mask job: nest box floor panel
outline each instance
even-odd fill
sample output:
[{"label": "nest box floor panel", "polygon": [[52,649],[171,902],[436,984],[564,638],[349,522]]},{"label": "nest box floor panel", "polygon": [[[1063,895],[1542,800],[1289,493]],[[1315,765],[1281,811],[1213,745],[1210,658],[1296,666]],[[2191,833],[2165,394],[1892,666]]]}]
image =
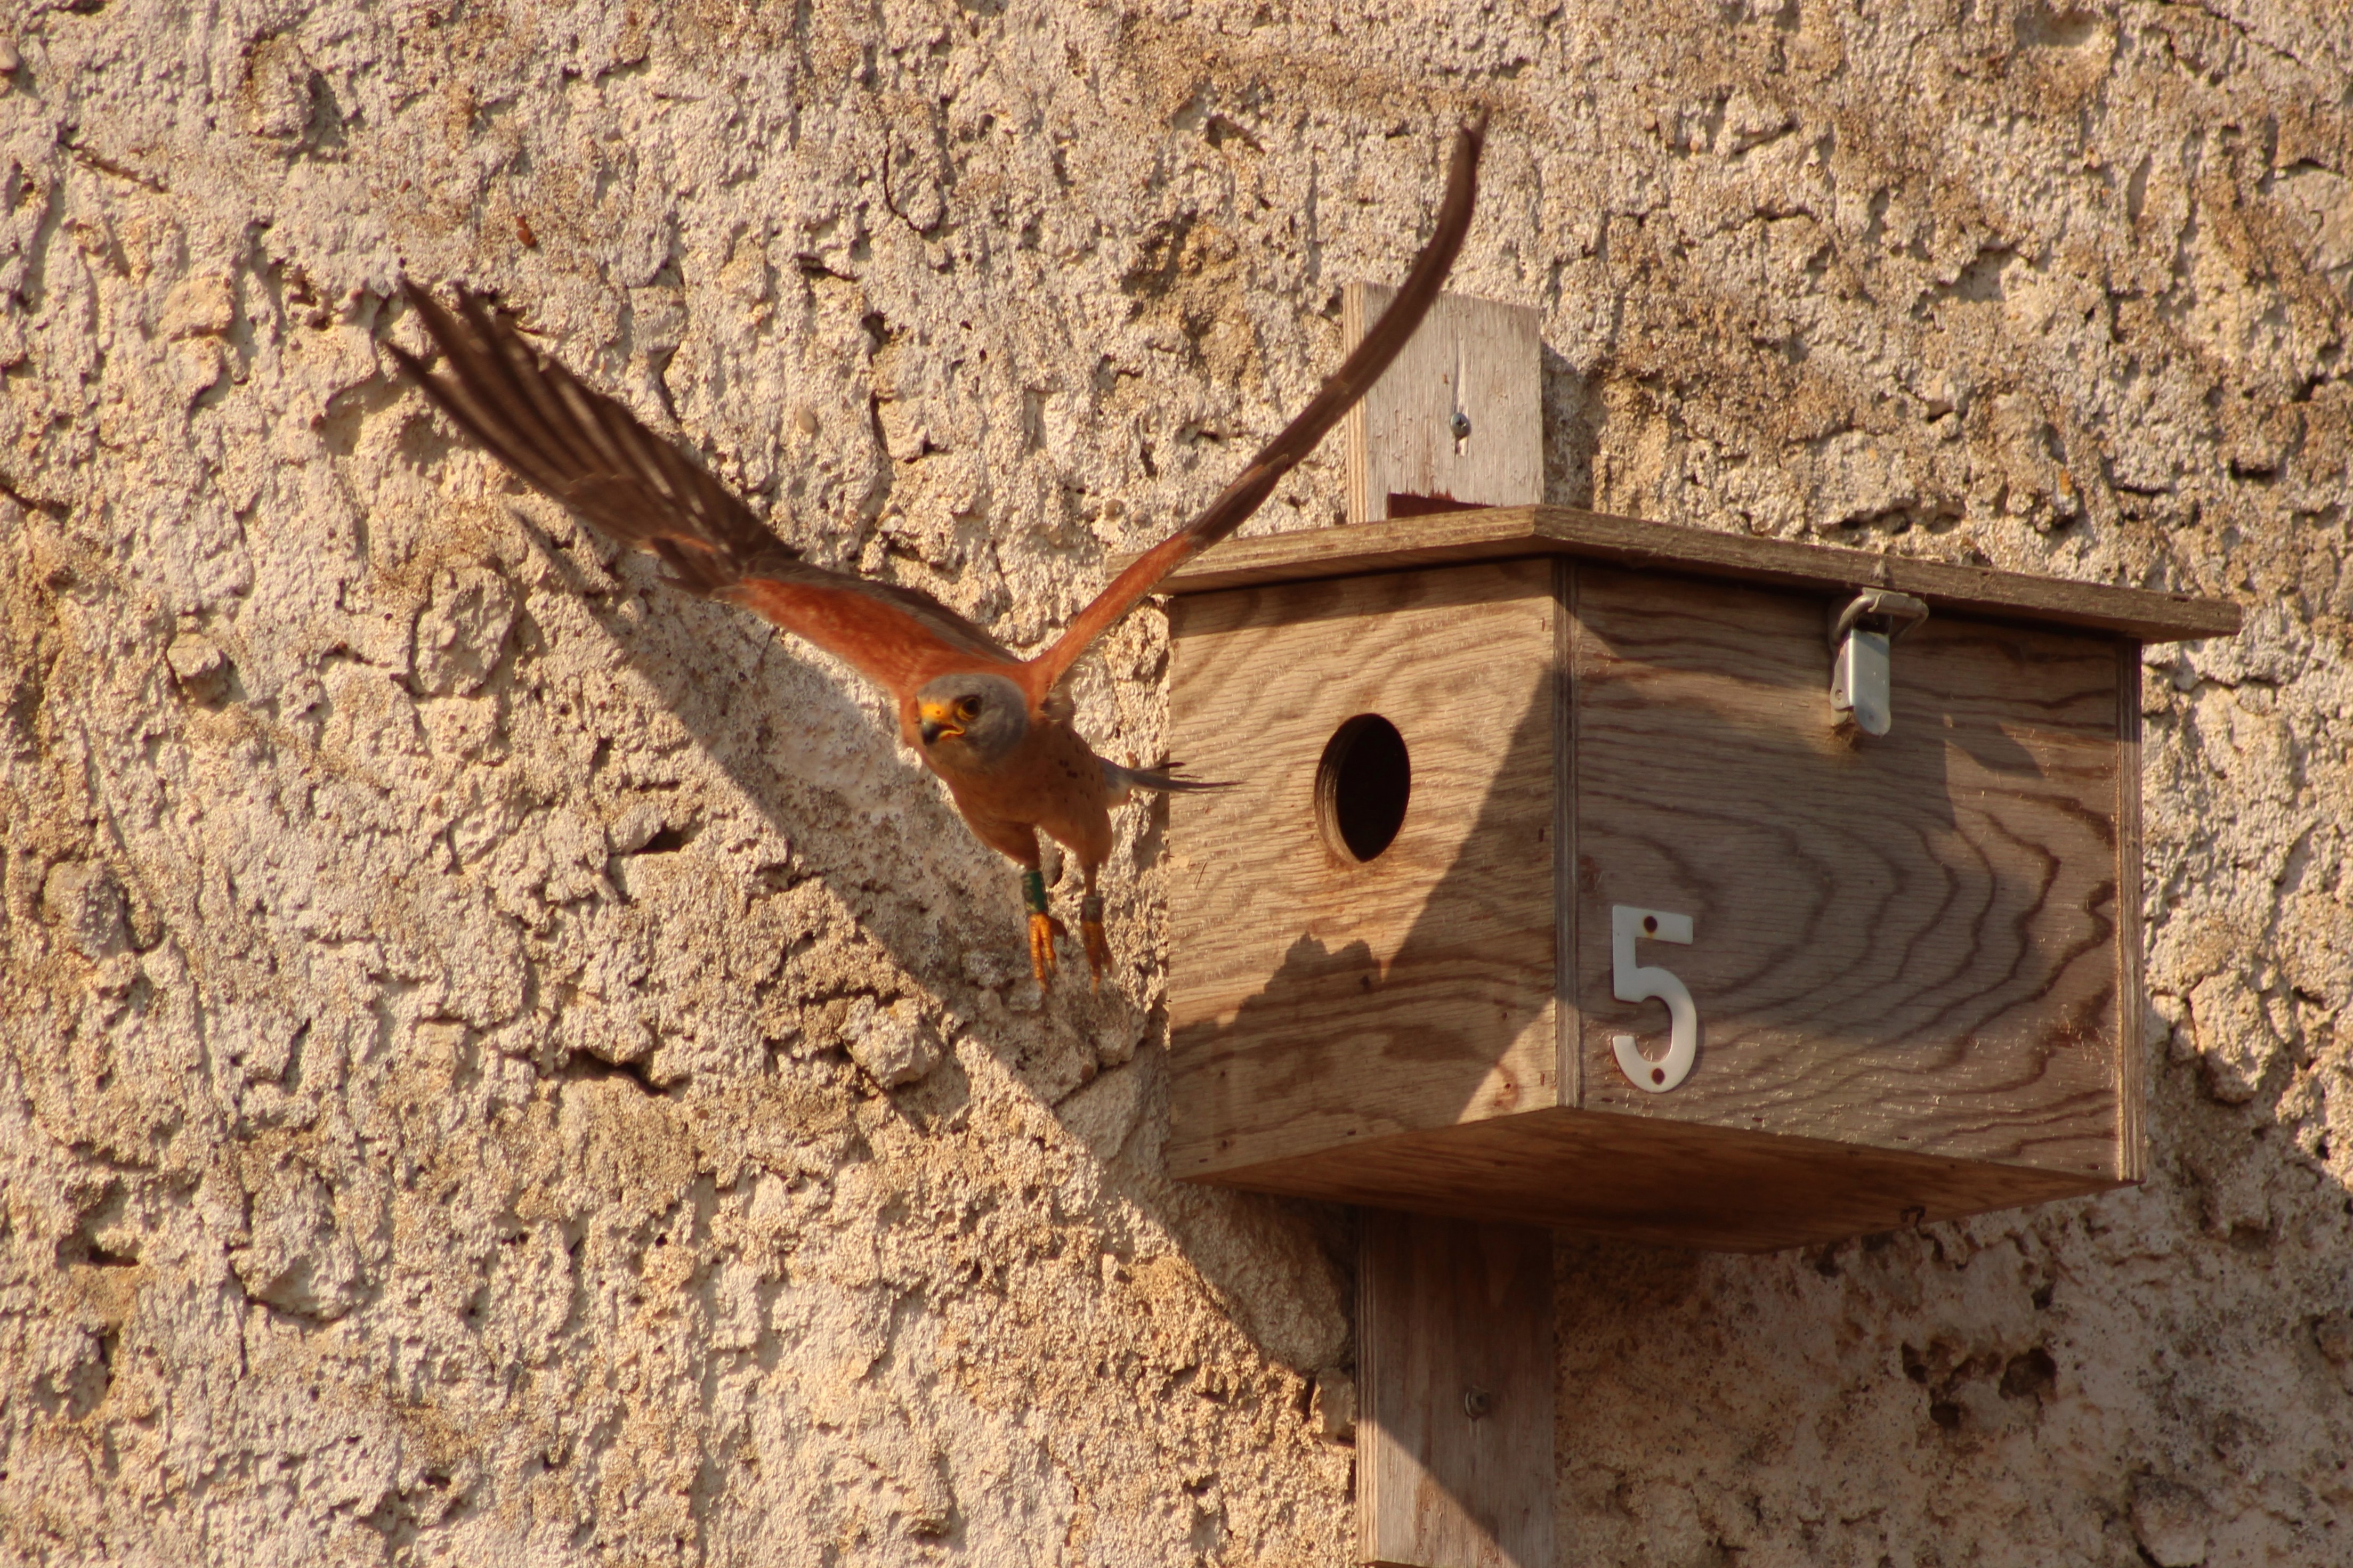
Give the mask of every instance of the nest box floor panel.
[{"label": "nest box floor panel", "polygon": [[1388,1209],[1570,1229],[1647,1244],[1738,1252],[1770,1251],[2113,1189],[2123,1183],[2015,1166],[1942,1159],[1839,1142],[1756,1133],[1578,1110],[1556,1110],[1395,1136],[1363,1145],[1220,1172],[1203,1179],[1240,1189]]}]

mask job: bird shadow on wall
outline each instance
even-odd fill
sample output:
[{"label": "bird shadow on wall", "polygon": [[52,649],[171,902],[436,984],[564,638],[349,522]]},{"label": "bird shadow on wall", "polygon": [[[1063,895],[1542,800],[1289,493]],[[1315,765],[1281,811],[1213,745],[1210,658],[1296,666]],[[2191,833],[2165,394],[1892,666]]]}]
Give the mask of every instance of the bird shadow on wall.
[{"label": "bird shadow on wall", "polygon": [[[1218,1302],[1269,1357],[1312,1377],[1342,1358],[1354,1242],[1349,1215],[1337,1206],[1172,1183],[1158,1154],[1167,1103],[1162,1053],[1149,1046],[1155,1020],[1121,989],[1121,963],[1095,995],[1072,952],[1053,990],[1040,996],[1029,976],[1010,862],[978,846],[961,819],[851,689],[828,681],[797,681],[788,700],[755,672],[806,655],[731,606],[699,602],[658,586],[656,567],[596,556],[613,586],[598,583],[578,557],[599,547],[576,523],[569,539],[516,506],[509,508],[533,551],[582,605],[648,689],[648,704],[668,713],[792,852],[790,876],[821,880],[910,983],[968,1022],[963,1037],[983,1046],[1014,1081],[1056,1117],[1100,1169],[1104,1199],[1094,1216],[1114,1258],[1173,1247],[1190,1261]],[[804,708],[814,689],[830,705],[821,727],[869,753],[855,763],[892,795],[892,831],[858,831],[862,809],[827,783],[802,778],[779,754],[814,729]],[[882,1096],[892,1114],[927,1136],[961,1127],[975,1088],[951,1050],[927,1074]],[[1151,814],[1134,832],[1143,856],[1165,840],[1167,803],[1155,795],[1128,808]],[[624,614],[624,601],[642,591],[650,613]],[[692,837],[696,824],[671,822],[665,836]],[[943,869],[943,858],[961,853],[969,863]],[[631,1071],[645,1087],[660,1088],[650,1074]],[[821,980],[811,1010],[826,1006]]]},{"label": "bird shadow on wall", "polygon": [[[889,724],[839,680],[801,680],[789,703],[763,677],[796,662],[815,675],[818,663],[745,612],[666,587],[656,563],[607,549],[576,522],[569,543],[517,507],[510,512],[538,556],[605,633],[629,668],[650,689],[652,707],[669,714],[772,828],[790,862],[783,879],[814,875],[839,898],[860,925],[908,975],[930,975],[944,955],[940,931],[965,932],[967,946],[993,943],[1018,956],[1021,940],[1008,869],[1001,909],[974,900],[957,875],[940,875],[941,850],[968,846],[968,829],[902,751]],[[810,825],[854,820],[865,810],[849,795],[867,785],[895,792],[891,811],[902,818],[890,833],[828,835]],[[784,759],[818,738],[849,738],[851,755],[834,760],[835,779],[806,776]],[[666,845],[696,836],[700,823],[665,820]],[[592,581],[575,552],[593,554],[610,586]],[[641,618],[622,612],[632,597],[643,597],[648,611]],[[876,889],[920,889],[896,899]]]}]

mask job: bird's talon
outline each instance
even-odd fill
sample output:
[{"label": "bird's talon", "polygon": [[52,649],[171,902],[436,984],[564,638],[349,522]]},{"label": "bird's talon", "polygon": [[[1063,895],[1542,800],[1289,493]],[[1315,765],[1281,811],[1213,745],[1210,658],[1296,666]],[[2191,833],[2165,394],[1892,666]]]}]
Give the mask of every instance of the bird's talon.
[{"label": "bird's talon", "polygon": [[1098,920],[1082,920],[1082,942],[1091,971],[1091,990],[1099,992],[1102,978],[1112,961],[1112,954],[1105,935],[1103,922]]},{"label": "bird's talon", "polygon": [[1068,933],[1062,923],[1048,914],[1034,912],[1029,915],[1029,939],[1034,974],[1041,989],[1050,989],[1056,970],[1055,942]]}]

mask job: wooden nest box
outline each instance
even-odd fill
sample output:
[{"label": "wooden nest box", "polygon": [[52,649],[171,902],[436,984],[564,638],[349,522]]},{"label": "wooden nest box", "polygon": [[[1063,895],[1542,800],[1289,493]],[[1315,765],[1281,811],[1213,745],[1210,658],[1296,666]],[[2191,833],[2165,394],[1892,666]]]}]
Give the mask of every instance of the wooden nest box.
[{"label": "wooden nest box", "polygon": [[[1173,1102],[1168,1163],[1177,1175],[1273,1193],[1723,1249],[1767,1250],[2115,1187],[2141,1173],[2139,645],[2235,631],[2232,605],[1523,505],[1392,517],[1483,499],[1475,447],[1486,436],[1525,471],[1538,440],[1533,312],[1515,369],[1512,334],[1490,322],[1478,356],[1443,350],[1465,318],[1506,309],[1450,299],[1377,392],[1357,421],[1351,467],[1356,526],[1227,542],[1173,580],[1170,753],[1230,790],[1176,798],[1169,834]],[[1382,430],[1449,430],[1416,447],[1420,491],[1387,484]]]}]

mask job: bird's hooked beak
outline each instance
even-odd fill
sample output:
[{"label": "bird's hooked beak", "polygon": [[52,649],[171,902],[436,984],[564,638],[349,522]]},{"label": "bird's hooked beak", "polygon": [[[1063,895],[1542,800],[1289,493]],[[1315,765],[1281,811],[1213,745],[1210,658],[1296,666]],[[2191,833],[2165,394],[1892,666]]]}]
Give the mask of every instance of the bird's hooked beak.
[{"label": "bird's hooked beak", "polygon": [[918,731],[922,742],[927,746],[944,737],[961,736],[965,731],[949,703],[920,700]]}]

